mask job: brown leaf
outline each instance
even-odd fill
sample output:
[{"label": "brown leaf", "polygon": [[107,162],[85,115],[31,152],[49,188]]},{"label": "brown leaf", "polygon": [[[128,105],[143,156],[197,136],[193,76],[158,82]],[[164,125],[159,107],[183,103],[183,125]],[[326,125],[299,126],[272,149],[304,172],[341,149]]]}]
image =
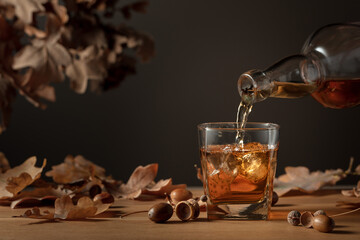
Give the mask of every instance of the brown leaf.
[{"label": "brown leaf", "polygon": [[117,188],[118,184],[116,182],[112,184],[109,182],[104,183],[105,186],[112,195],[119,197],[130,199],[136,199],[140,198],[145,195],[150,195],[163,197],[165,193],[169,193],[173,190],[177,188],[186,188],[186,184],[173,185],[171,178],[165,180],[161,180],[157,182],[153,181],[157,174],[158,168],[158,164],[154,164],[150,164],[144,167],[142,166],[137,167],[132,174],[126,184],[122,184]]},{"label": "brown leaf", "polygon": [[[47,13],[43,15],[46,17],[46,29],[47,37],[43,39],[36,38],[32,40],[30,45],[27,45],[17,52],[14,58],[14,62],[12,65],[13,69],[20,70],[30,67],[32,71],[30,71],[28,77],[19,80],[23,80],[17,84],[29,95],[34,95],[38,97],[43,96],[47,99],[51,100],[55,99],[52,89],[46,86],[51,82],[61,82],[64,78],[61,67],[70,64],[71,60],[69,53],[58,41],[60,37],[60,30],[61,24],[59,19],[53,14]],[[48,89],[45,95],[44,93],[44,89]]]},{"label": "brown leaf", "polygon": [[51,4],[53,9],[56,14],[60,19],[63,24],[64,24],[69,21],[69,16],[67,14],[67,9],[66,7],[59,4],[59,0],[49,0]]},{"label": "brown leaf", "polygon": [[355,174],[356,172],[359,176],[360,174],[360,163],[355,169]]},{"label": "brown leaf", "polygon": [[26,23],[31,23],[32,21],[33,13],[35,12],[44,11],[45,9],[43,5],[42,4],[48,1],[46,0],[0,0],[0,4],[9,4],[14,6],[15,8],[15,13],[17,17]]},{"label": "brown leaf", "polygon": [[46,172],[46,176],[51,177],[57,183],[65,184],[74,182],[80,180],[88,179],[92,177],[96,176],[100,178],[105,178],[105,169],[97,165],[86,159],[82,156],[78,154],[75,158],[71,155],[69,155],[65,158],[64,163],[54,166],[52,166],[52,170]]},{"label": "brown leaf", "polygon": [[142,190],[142,194],[154,195],[159,196],[164,196],[165,193],[169,194],[175,189],[182,188],[184,189],[188,186],[185,184],[173,185],[172,183],[172,179],[171,178],[164,180],[160,180],[156,183],[151,184],[153,185],[149,185],[144,189]]},{"label": "brown leaf", "polygon": [[10,169],[10,165],[7,159],[3,153],[1,151],[0,154],[0,173],[4,173],[8,170]]},{"label": "brown leaf", "polygon": [[10,169],[3,174],[0,174],[0,198],[10,198],[16,195],[27,186],[40,177],[42,171],[46,164],[46,159],[44,159],[42,166],[39,168],[35,167],[36,161],[36,157],[31,157],[24,162],[20,165],[14,168]]},{"label": "brown leaf", "polygon": [[299,167],[286,167],[285,170],[286,174],[279,176],[279,178],[275,179],[274,184],[275,190],[280,197],[292,189],[297,189],[307,193],[311,193],[317,190],[326,185],[333,185],[343,177],[344,172],[342,169],[332,170],[326,170],[325,172],[317,171],[310,173],[309,169],[300,165]]},{"label": "brown leaf", "polygon": [[350,189],[352,190],[341,190],[342,195],[349,197],[353,197],[356,195],[354,193],[355,189]]},{"label": "brown leaf", "polygon": [[20,217],[25,217],[39,219],[54,219],[54,214],[47,211],[45,212],[44,210],[44,214],[41,214],[41,212],[39,208],[38,207],[34,207],[34,208],[28,210]]},{"label": "brown leaf", "polygon": [[48,187],[45,187],[41,188],[35,188],[34,190],[30,191],[23,191],[16,196],[10,199],[12,201],[10,206],[12,207],[10,208],[28,207],[39,206],[47,206],[49,205],[54,206],[54,203],[56,199],[64,195],[66,195],[66,191],[64,191],[59,188]]},{"label": "brown leaf", "polygon": [[144,167],[142,166],[138,166],[134,171],[130,177],[127,183],[120,186],[120,193],[122,197],[129,198],[134,198],[138,197],[141,193],[141,190],[145,188],[147,186],[152,183],[152,182],[155,178],[157,174],[158,168],[158,164],[154,163],[156,164],[150,164]]},{"label": "brown leaf", "polygon": [[82,50],[70,50],[73,57],[72,64],[68,65],[66,69],[66,74],[70,80],[71,88],[76,92],[80,94],[85,93],[88,84],[88,80],[103,80],[105,76],[106,78],[107,72],[101,64],[91,64],[100,61],[102,53],[96,46],[92,45]]},{"label": "brown leaf", "polygon": [[55,201],[55,211],[54,218],[67,219],[67,220],[80,219],[91,217],[93,217],[107,210],[113,203],[109,203],[105,204],[100,201],[92,201],[89,197],[84,197],[80,198],[76,205],[74,205],[70,197],[66,195]]}]

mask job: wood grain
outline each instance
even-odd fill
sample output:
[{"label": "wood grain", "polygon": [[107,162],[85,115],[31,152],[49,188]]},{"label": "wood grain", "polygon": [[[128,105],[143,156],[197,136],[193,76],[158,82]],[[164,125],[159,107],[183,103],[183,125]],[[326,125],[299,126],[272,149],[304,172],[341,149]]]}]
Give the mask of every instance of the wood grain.
[{"label": "wood grain", "polygon": [[[110,210],[99,218],[77,221],[60,221],[52,222],[41,220],[11,217],[24,213],[26,209],[17,209],[13,210],[8,207],[0,207],[0,239],[4,240],[17,239],[43,239],[66,240],[70,239],[89,240],[95,239],[99,240],[116,239],[192,239],[196,240],[207,239],[283,239],[299,240],[310,239],[360,239],[360,211],[348,215],[335,217],[336,227],[333,233],[320,233],[313,229],[307,229],[300,226],[294,227],[288,224],[286,220],[287,213],[295,208],[300,211],[315,211],[322,208],[330,215],[346,211],[347,209],[336,207],[336,201],[353,200],[355,199],[341,196],[338,191],[318,192],[314,195],[301,195],[289,196],[280,198],[277,206],[272,208],[270,221],[227,221],[223,220],[213,221],[208,221],[204,212],[196,221],[182,222],[174,216],[166,224],[156,224],[147,219],[147,213],[134,214],[124,218],[119,218],[120,214],[136,211],[149,209],[154,203],[162,200],[137,201],[131,200],[118,200]],[[194,195],[199,196],[203,192],[198,188],[192,188]]]}]

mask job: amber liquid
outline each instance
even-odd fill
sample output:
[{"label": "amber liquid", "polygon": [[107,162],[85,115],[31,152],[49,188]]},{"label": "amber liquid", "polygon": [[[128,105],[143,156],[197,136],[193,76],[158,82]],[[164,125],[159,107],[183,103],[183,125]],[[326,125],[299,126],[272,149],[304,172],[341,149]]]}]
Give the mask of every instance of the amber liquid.
[{"label": "amber liquid", "polygon": [[276,161],[275,161],[277,149],[271,149],[259,143],[247,143],[241,147],[238,145],[213,145],[207,146],[207,149],[201,149],[201,157],[202,167],[205,171],[205,182],[208,196],[213,204],[232,203],[253,203],[262,201],[264,198],[269,185],[272,181],[273,172],[275,168]]},{"label": "amber liquid", "polygon": [[360,78],[356,79],[331,79],[323,82],[312,95],[316,100],[324,106],[336,109],[340,109],[352,107],[360,104]]}]

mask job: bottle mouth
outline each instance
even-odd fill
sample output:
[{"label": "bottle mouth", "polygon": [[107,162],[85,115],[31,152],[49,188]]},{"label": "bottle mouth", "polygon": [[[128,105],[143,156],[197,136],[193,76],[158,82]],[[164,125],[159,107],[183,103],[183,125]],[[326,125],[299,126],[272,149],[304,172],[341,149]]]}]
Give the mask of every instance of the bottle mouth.
[{"label": "bottle mouth", "polygon": [[246,72],[241,75],[238,80],[238,89],[241,99],[242,102],[246,104],[253,104],[256,96],[257,84],[253,77],[253,73],[256,72],[258,72],[258,70],[253,70]]},{"label": "bottle mouth", "polygon": [[272,89],[272,83],[263,71],[259,70],[251,70],[244,73],[239,77],[238,82],[238,89],[241,99],[242,103],[248,105],[252,105],[253,103],[262,101],[269,97],[271,93]]}]

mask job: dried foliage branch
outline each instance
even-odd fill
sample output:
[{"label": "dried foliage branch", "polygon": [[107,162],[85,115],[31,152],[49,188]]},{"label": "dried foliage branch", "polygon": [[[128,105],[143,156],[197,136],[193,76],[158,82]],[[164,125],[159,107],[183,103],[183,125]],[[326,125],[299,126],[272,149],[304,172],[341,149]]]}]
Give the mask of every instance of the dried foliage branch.
[{"label": "dried foliage branch", "polygon": [[[94,92],[102,92],[118,86],[129,74],[134,74],[138,57],[144,63],[154,56],[154,43],[151,37],[124,24],[124,21],[130,18],[132,12],[145,13],[149,1],[137,1],[122,6],[120,0],[0,0],[0,110],[1,114],[0,133],[8,126],[12,109],[12,104],[17,92],[22,95],[36,107],[46,108],[44,101],[56,101],[54,84],[69,79],[71,89],[80,94],[85,93],[88,88]],[[115,23],[115,17],[123,16],[123,22]]]}]

